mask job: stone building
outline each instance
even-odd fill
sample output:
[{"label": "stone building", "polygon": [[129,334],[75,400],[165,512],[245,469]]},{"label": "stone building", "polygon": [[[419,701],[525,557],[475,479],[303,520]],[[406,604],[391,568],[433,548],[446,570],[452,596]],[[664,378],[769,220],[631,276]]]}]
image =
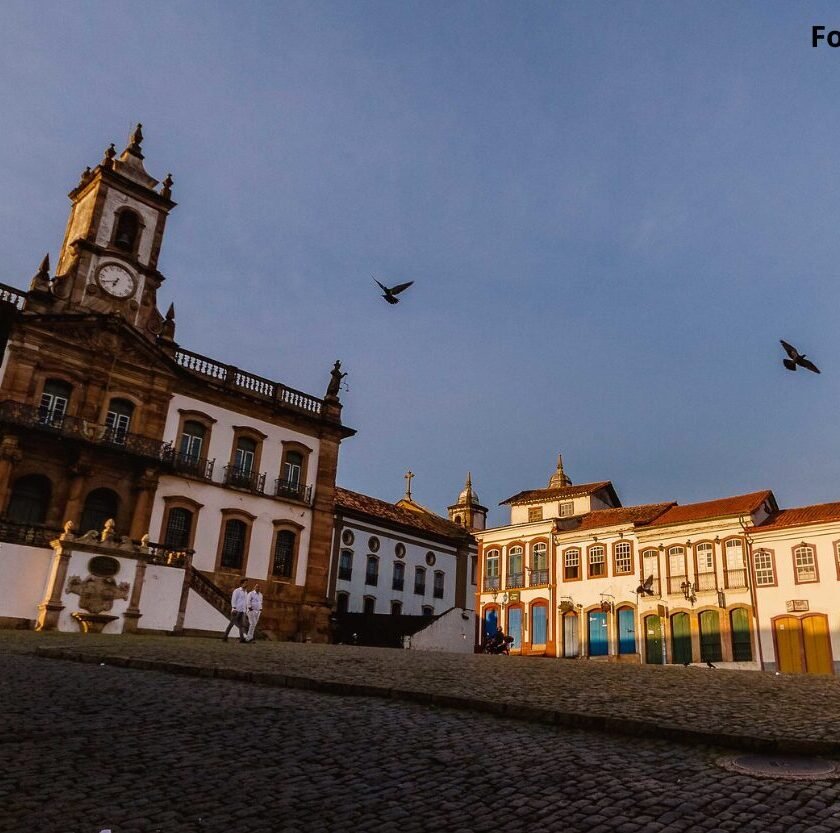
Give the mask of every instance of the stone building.
[{"label": "stone building", "polygon": [[[71,211],[54,276],[46,257],[26,292],[0,286],[0,340],[4,347],[0,376],[0,506],[4,557],[8,568],[15,546],[47,545],[65,521],[73,521],[78,533],[101,529],[112,518],[119,536],[136,541],[148,533],[162,551],[187,553],[182,580],[190,589],[175,606],[181,628],[219,629],[230,589],[243,577],[262,583],[265,594],[264,627],[283,638],[327,640],[329,632],[328,581],[336,472],[340,441],[355,433],[341,424],[338,362],[325,398],[318,398],[189,350],[176,343],[174,306],[162,315],[156,296],[164,278],[157,267],[168,216],[173,207],[171,174],[160,183],[145,170],[140,125],[120,155],[111,144],[98,166],[86,169],[70,195]],[[25,588],[6,584],[0,591],[0,616],[25,621],[24,608],[35,612],[45,593],[35,569]],[[15,596],[15,616],[4,610],[2,596]],[[150,626],[140,607],[139,629]],[[123,629],[119,621],[107,625],[110,632]]]}]

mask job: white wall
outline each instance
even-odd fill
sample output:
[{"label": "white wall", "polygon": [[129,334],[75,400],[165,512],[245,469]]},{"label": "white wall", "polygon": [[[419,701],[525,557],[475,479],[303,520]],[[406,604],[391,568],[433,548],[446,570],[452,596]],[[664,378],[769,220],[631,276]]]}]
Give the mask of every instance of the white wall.
[{"label": "white wall", "polygon": [[158,565],[147,565],[139,606],[141,615],[137,627],[142,628],[171,631],[176,627],[184,576],[184,569]]},{"label": "white wall", "polygon": [[54,555],[53,550],[0,542],[0,617],[22,618],[32,620],[37,619],[39,605],[44,597]]},{"label": "white wall", "polygon": [[[194,591],[190,588],[187,604],[184,625],[184,629],[224,632],[230,620],[211,605]],[[238,631],[234,631],[238,636]]]},{"label": "white wall", "polygon": [[452,608],[433,622],[426,628],[410,637],[408,647],[413,650],[440,651],[458,653],[473,653],[474,649],[475,619],[474,611],[460,608]]},{"label": "white wall", "polygon": [[592,501],[591,496],[585,495],[567,499],[555,499],[539,503],[533,503],[510,506],[511,514],[510,524],[512,525],[528,523],[529,508],[542,507],[543,511],[543,518],[547,519],[559,517],[559,505],[562,503],[573,502],[573,515],[580,515],[588,513],[593,508],[605,508],[605,504],[599,502],[599,507],[592,507]]}]

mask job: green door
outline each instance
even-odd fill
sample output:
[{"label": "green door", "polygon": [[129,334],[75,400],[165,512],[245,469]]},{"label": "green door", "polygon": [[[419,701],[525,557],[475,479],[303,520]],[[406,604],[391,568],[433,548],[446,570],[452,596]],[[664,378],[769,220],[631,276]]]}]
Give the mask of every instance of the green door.
[{"label": "green door", "polygon": [[690,621],[688,613],[677,613],[672,616],[671,621],[672,643],[672,662],[679,664],[691,663],[692,659],[692,651],[690,629]]},{"label": "green door", "polygon": [[717,611],[707,610],[699,614],[699,621],[701,652],[701,660],[707,662],[714,662],[722,660],[719,616]]},{"label": "green door", "polygon": [[741,608],[735,608],[730,614],[733,661],[752,661],[752,656],[751,636],[749,625],[749,619],[748,610]]},{"label": "green door", "polygon": [[663,658],[662,633],[662,627],[660,618],[655,615],[648,615],[644,620],[645,643],[646,649],[646,662],[649,664],[662,664]]}]

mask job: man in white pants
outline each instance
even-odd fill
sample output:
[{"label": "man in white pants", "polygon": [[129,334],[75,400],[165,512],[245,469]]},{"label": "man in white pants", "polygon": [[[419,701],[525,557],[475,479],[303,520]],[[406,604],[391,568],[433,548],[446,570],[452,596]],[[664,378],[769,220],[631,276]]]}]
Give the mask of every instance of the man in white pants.
[{"label": "man in white pants", "polygon": [[263,603],[263,596],[260,590],[260,585],[255,583],[254,587],[247,597],[247,604],[249,627],[246,639],[247,642],[254,642],[256,627],[261,614]]},{"label": "man in white pants", "polygon": [[247,621],[247,603],[248,595],[245,587],[247,580],[243,578],[240,582],[239,586],[233,591],[231,599],[231,612],[230,621],[223,636],[223,641],[227,641],[230,632],[234,625],[238,626],[240,637],[240,642],[245,642],[245,628]]}]

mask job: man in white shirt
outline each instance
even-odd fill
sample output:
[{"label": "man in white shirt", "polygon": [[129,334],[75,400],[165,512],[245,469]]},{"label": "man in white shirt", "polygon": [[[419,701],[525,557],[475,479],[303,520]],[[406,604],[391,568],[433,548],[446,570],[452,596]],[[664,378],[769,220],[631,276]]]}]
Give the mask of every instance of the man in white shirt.
[{"label": "man in white shirt", "polygon": [[229,633],[234,625],[238,626],[240,637],[240,642],[246,642],[245,629],[247,622],[247,602],[248,596],[245,586],[247,581],[244,577],[240,582],[238,587],[233,591],[231,599],[231,612],[230,621],[223,636],[223,640],[227,641]]},{"label": "man in white shirt", "polygon": [[247,604],[249,627],[246,642],[254,642],[256,628],[261,612],[263,604],[263,596],[260,590],[260,584],[255,584],[252,590],[247,596]]}]

